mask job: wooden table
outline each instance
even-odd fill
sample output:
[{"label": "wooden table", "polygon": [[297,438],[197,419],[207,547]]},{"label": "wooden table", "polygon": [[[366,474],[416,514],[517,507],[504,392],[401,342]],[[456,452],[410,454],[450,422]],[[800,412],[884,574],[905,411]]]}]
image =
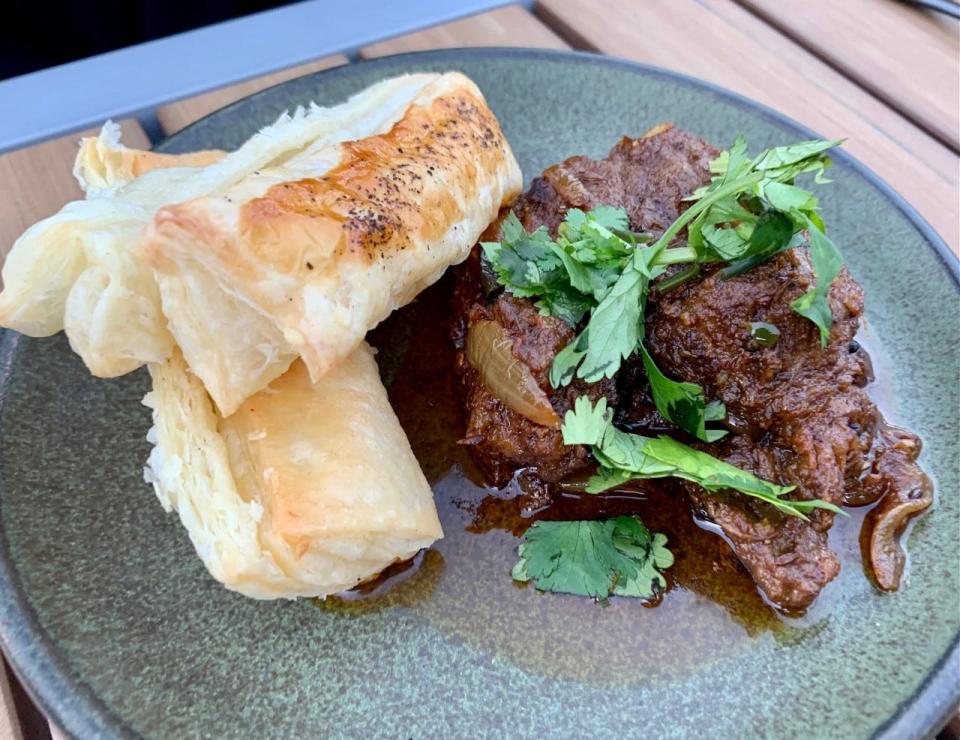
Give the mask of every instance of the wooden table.
[{"label": "wooden table", "polygon": [[[958,22],[891,0],[807,0],[800,4],[776,0],[658,0],[539,0],[531,9],[517,4],[359,49],[361,59],[430,48],[469,46],[525,46],[586,49],[673,69],[720,84],[777,109],[828,137],[847,137],[847,149],[901,193],[929,221],[956,253],[960,248],[960,182]],[[8,183],[6,197],[0,201],[0,259],[26,226],[56,211],[63,203],[80,195],[70,175],[77,137],[71,136],[0,156],[0,182]],[[172,133],[207,113],[264,87],[309,72],[349,62],[345,56],[334,56],[159,108],[155,113],[164,134]],[[0,738],[60,736],[57,729],[48,727],[12,677],[0,670]],[[136,120],[123,121],[126,144],[145,147],[150,141]],[[956,738],[960,722],[951,723]]]}]

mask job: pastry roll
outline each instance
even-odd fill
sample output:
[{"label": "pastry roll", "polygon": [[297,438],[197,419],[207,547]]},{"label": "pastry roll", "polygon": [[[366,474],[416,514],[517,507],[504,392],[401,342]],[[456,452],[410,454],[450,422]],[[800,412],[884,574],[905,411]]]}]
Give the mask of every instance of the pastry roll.
[{"label": "pastry roll", "polygon": [[72,172],[88,198],[99,196],[112,188],[126,184],[149,171],[174,167],[202,167],[221,160],[225,153],[218,150],[207,150],[174,155],[144,150],[131,149],[122,144],[120,125],[108,120],[97,137],[82,137]]},{"label": "pastry roll", "polygon": [[283,373],[295,358],[301,357],[315,382],[351,354],[370,329],[439,278],[448,266],[463,260],[481,233],[522,186],[519,168],[494,116],[477,87],[461,73],[447,73],[424,86],[393,126],[382,134],[309,149],[275,166],[265,167],[214,194],[160,209],[145,235],[142,248],[156,272],[165,316],[191,370],[199,376],[222,414],[230,415],[246,398]]},{"label": "pastry roll", "polygon": [[[345,460],[338,447],[346,437],[336,432],[311,438],[297,431],[291,440],[283,438],[290,432],[276,416],[281,431],[266,438],[257,424],[265,418],[264,411],[283,415],[302,402],[326,413],[324,388],[309,386],[307,399],[291,396],[295,371],[301,370],[300,381],[306,377],[298,363],[284,376],[277,380],[267,397],[250,399],[253,405],[244,407],[228,420],[216,419],[212,425],[204,410],[211,406],[200,383],[186,372],[180,355],[162,365],[150,367],[155,390],[150,402],[162,396],[171,397],[170,391],[179,388],[180,399],[188,399],[186,406],[174,405],[180,415],[182,439],[193,439],[202,450],[223,450],[223,440],[227,442],[227,464],[216,462],[216,455],[199,454],[193,459],[201,461],[199,472],[192,468],[177,468],[177,481],[167,480],[167,488],[160,488],[158,475],[147,473],[166,508],[172,508],[172,502],[181,502],[180,514],[191,518],[190,505],[213,505],[215,511],[223,511],[222,496],[226,491],[226,500],[239,493],[247,502],[257,496],[257,473],[253,462],[258,444],[270,442],[274,454],[280,454],[283,461],[293,459],[284,448],[291,447],[313,455],[299,477],[301,484],[308,475],[342,493],[351,489],[352,479],[342,483],[309,471],[309,463],[327,459],[334,454]],[[425,534],[422,542],[407,543],[403,540],[411,532],[401,532],[400,536],[391,541],[389,532],[379,536],[380,546],[394,549],[380,553],[380,559],[357,557],[344,573],[338,573],[340,562],[323,562],[314,555],[312,564],[303,563],[321,575],[299,585],[290,581],[286,573],[297,569],[297,563],[283,567],[284,553],[290,553],[282,541],[273,548],[278,556],[264,556],[258,565],[254,556],[246,574],[258,574],[275,589],[284,584],[279,594],[263,590],[262,596],[323,595],[318,589],[342,590],[353,584],[354,572],[361,573],[364,579],[374,575],[395,559],[407,559],[419,549],[416,545],[428,546],[440,533],[432,498],[423,476],[410,460],[409,446],[391,410],[381,404],[385,393],[375,368],[370,373],[369,348],[363,344],[348,361],[352,398],[358,400],[357,409],[372,400],[380,404],[375,411],[383,420],[377,430],[378,453],[394,455],[390,447],[398,450],[401,475],[395,481],[397,487],[391,493],[414,500],[414,508],[406,510]],[[197,154],[163,155],[127,149],[115,138],[105,141],[103,134],[97,139],[85,139],[80,149],[94,152],[85,159],[83,183],[90,197],[90,184],[97,182],[89,173],[94,172],[104,189],[124,184],[152,169],[177,166],[190,166],[199,157],[211,160],[224,156],[224,152],[204,152]],[[302,522],[300,516],[310,517],[310,511],[298,505],[311,501],[309,495],[301,497],[296,475],[291,485],[289,475],[278,475],[272,482],[284,485],[270,501],[278,520],[285,519],[294,523],[288,529],[287,540],[294,544],[294,551],[300,556],[310,548],[310,531],[319,519]],[[217,532],[211,532],[206,540],[198,532],[193,541],[205,541],[207,551],[218,548],[230,550],[235,563],[242,557],[229,538],[221,541]],[[188,446],[165,459],[189,460],[191,450]],[[197,496],[197,482],[205,478],[209,479],[209,496],[205,491]],[[325,386],[344,403],[342,387],[329,383]],[[151,460],[162,470],[163,448],[158,448]],[[210,570],[224,581],[224,569],[214,565]],[[355,451],[360,458],[370,450],[358,445]],[[249,527],[237,527],[242,536],[251,537]],[[284,507],[283,501],[292,499],[297,505]],[[193,504],[185,503],[192,498],[185,486],[192,486]],[[254,437],[254,449],[247,445],[250,434]],[[241,516],[251,510],[239,504]],[[281,567],[271,567],[277,557],[281,559]],[[200,413],[182,412],[183,407],[195,409]],[[160,435],[157,429],[151,436],[156,441]],[[222,437],[216,433],[218,423],[222,430]],[[164,412],[162,422],[169,418],[169,412]],[[166,449],[177,449],[175,445],[167,445]]]},{"label": "pastry roll", "polygon": [[297,361],[268,388],[248,398],[234,415],[224,419],[216,412],[201,382],[190,373],[178,352],[161,365],[149,366],[154,386],[143,402],[152,409],[154,425],[148,438],[155,444],[145,472],[166,510],[176,509],[209,573],[231,589],[258,599],[322,596],[348,589],[372,577],[394,561],[406,559],[443,536],[431,492],[381,384],[372,351],[365,342],[315,384],[303,364]]},{"label": "pastry roll", "polygon": [[169,356],[175,344],[161,310],[160,296],[152,270],[136,249],[143,228],[161,206],[225,190],[260,168],[278,165],[293,156],[351,138],[361,138],[389,130],[420,92],[440,75],[420,74],[397,77],[375,84],[332,109],[313,106],[284,115],[224,158],[209,152],[174,158],[129,150],[120,145],[118,130],[109,124],[96,140],[83,142],[74,171],[87,193],[87,199],[69,203],[58,213],[32,226],[15,242],[2,271],[4,289],[0,294],[0,325],[31,336],[48,336],[64,329],[71,344],[93,374],[104,378],[124,374],[147,362],[160,362]]}]

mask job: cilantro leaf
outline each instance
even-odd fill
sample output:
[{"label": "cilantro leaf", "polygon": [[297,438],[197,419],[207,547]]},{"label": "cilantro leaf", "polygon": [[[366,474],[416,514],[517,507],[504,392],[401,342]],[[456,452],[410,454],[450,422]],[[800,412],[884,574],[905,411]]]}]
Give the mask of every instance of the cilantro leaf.
[{"label": "cilantro leaf", "polygon": [[569,280],[571,286],[580,292],[588,295],[593,293],[593,284],[591,278],[590,273],[585,264],[570,253],[559,244],[554,244],[553,249],[555,253],[561,261],[567,273]]},{"label": "cilantro leaf", "polygon": [[595,406],[587,396],[579,396],[574,402],[573,410],[566,415],[566,420],[562,427],[562,433],[564,444],[569,445],[599,445],[608,427],[607,406],[607,398],[601,397]]},{"label": "cilantro leaf", "polygon": [[626,230],[630,227],[626,211],[622,208],[602,205],[594,208],[589,212],[593,220],[598,224],[608,229]]},{"label": "cilantro leaf", "polygon": [[[842,513],[838,507],[824,500],[793,501],[782,497],[794,490],[795,486],[783,486],[767,481],[664,435],[653,438],[621,431],[612,425],[612,415],[603,401],[595,405],[581,396],[565,416],[562,429],[566,443],[568,438],[584,444],[600,435],[599,441],[592,443],[591,450],[602,470],[589,481],[587,491],[593,493],[602,491],[631,479],[675,477],[696,483],[711,493],[732,490],[767,502],[785,514],[806,519],[806,513],[815,508],[822,508],[837,513]],[[605,427],[599,428],[601,417]]]},{"label": "cilantro leaf", "polygon": [[604,377],[611,378],[619,368],[621,362],[634,352],[641,338],[643,310],[649,285],[649,278],[630,265],[626,269],[597,307],[592,312],[587,326],[588,346],[578,375],[588,382],[595,382]]},{"label": "cilantro leaf", "polygon": [[763,196],[766,201],[780,212],[788,213],[795,210],[803,212],[812,211],[818,206],[818,200],[811,192],[793,185],[777,181],[766,183],[763,187]]},{"label": "cilantro leaf", "polygon": [[556,316],[572,326],[577,325],[593,304],[588,298],[564,285],[555,285],[556,276],[552,275],[545,284],[549,289],[545,294],[535,301],[535,305],[543,315],[549,315]]},{"label": "cilantro leaf", "polygon": [[827,347],[832,323],[832,314],[829,302],[830,286],[841,270],[843,262],[834,244],[813,221],[808,220],[807,225],[810,238],[810,252],[816,279],[815,287],[792,302],[791,309],[813,322],[819,329],[821,347]]},{"label": "cilantro leaf", "polygon": [[535,580],[539,590],[573,594],[603,599],[608,598],[614,577],[614,564],[610,561],[611,549],[617,566],[626,566],[634,575],[636,567],[612,547],[612,525],[589,521],[566,522],[537,522],[527,532],[519,550],[519,559],[512,572],[513,578],[520,581]]},{"label": "cilantro leaf", "polygon": [[769,211],[760,216],[754,225],[750,235],[747,248],[737,256],[738,259],[759,255],[771,255],[781,250],[789,244],[794,235],[794,227],[791,218],[784,213],[776,211]]},{"label": "cilantro leaf", "polygon": [[804,241],[800,234],[795,234],[787,244],[775,250],[752,255],[744,258],[732,261],[722,272],[723,278],[730,278],[744,273],[764,262],[776,254],[787,249],[798,247],[803,245]]},{"label": "cilantro leaf", "polygon": [[[842,144],[844,139],[834,140],[814,140],[795,143],[790,145],[775,147],[761,153],[753,162],[753,169],[770,172],[773,176],[783,180],[790,179],[804,172],[815,172],[819,175],[831,164],[829,159],[820,156],[825,152]],[[822,178],[816,182],[823,182]]]},{"label": "cilantro leaf", "polygon": [[500,227],[503,240],[507,243],[516,243],[522,238],[526,236],[525,230],[515,213],[511,210],[502,222]]},{"label": "cilantro leaf", "polygon": [[611,594],[644,598],[652,597],[667,584],[661,572],[673,564],[673,556],[666,547],[667,538],[662,534],[652,535],[639,519],[628,515],[600,521],[538,521],[528,529],[519,548],[519,558],[512,572],[513,579],[520,581],[534,580],[537,590],[580,595],[605,601]]},{"label": "cilantro leaf", "polygon": [[597,470],[587,481],[584,490],[588,493],[598,493],[622,486],[637,477],[633,472],[627,470],[614,467],[610,464],[600,464]]},{"label": "cilantro leaf", "polygon": [[585,330],[554,357],[549,373],[549,381],[554,388],[565,386],[571,382],[576,373],[577,369],[586,353],[586,349],[588,337]]},{"label": "cilantro leaf", "polygon": [[481,247],[498,276],[500,282],[511,292],[522,297],[541,295],[545,292],[544,275],[556,269],[560,263],[552,248],[552,242],[546,229],[542,227],[528,234],[514,213],[510,212],[500,226],[504,241],[500,243],[482,243]]},{"label": "cilantro leaf", "polygon": [[[726,435],[726,430],[706,429],[707,416],[707,405],[702,387],[694,383],[674,381],[663,374],[645,347],[641,343],[640,350],[646,374],[648,378],[653,399],[658,411],[663,417],[702,441],[713,442]],[[714,414],[718,407],[713,406]]]},{"label": "cilantro leaf", "polygon": [[727,414],[725,404],[719,400],[713,400],[705,406],[704,417],[705,421],[723,421],[726,417]]},{"label": "cilantro leaf", "polygon": [[501,225],[502,242],[484,242],[481,246],[501,285],[518,297],[533,298],[541,313],[558,317],[575,327],[587,312],[594,308],[620,276],[635,247],[609,230],[627,226],[627,214],[621,209],[603,206],[585,213],[578,209],[570,209],[560,227],[558,239],[553,240],[544,226],[528,234],[514,212],[508,213]]},{"label": "cilantro leaf", "polygon": [[542,314],[556,316],[575,326],[596,303],[591,296],[580,291],[579,286],[591,287],[589,279],[581,278],[579,272],[574,273],[579,280],[571,280],[571,271],[578,271],[579,264],[569,259],[567,253],[554,242],[545,228],[541,227],[528,234],[514,213],[510,212],[501,225],[502,242],[489,242],[480,244],[499,281],[509,292],[519,297],[536,298],[535,304]]},{"label": "cilantro leaf", "polygon": [[[666,546],[667,536],[661,533],[655,533],[646,549],[649,554],[643,561],[637,577],[632,579],[628,578],[618,579],[614,586],[612,593],[619,596],[648,597],[659,587],[659,591],[666,588],[666,581],[661,571],[665,570],[674,564],[674,556]],[[614,541],[619,548],[624,549],[623,540],[618,539]]]}]

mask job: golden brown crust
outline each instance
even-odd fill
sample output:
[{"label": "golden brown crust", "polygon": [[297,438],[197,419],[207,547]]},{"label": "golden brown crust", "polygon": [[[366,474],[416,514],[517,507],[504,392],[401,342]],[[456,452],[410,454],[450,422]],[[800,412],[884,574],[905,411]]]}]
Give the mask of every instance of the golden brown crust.
[{"label": "golden brown crust", "polygon": [[220,150],[204,150],[179,154],[169,154],[151,151],[136,150],[130,149],[123,153],[124,163],[132,177],[138,177],[152,170],[171,167],[203,167],[214,163],[225,157],[225,152]]},{"label": "golden brown crust", "polygon": [[370,329],[437,279],[449,265],[460,262],[501,207],[518,193],[522,183],[520,170],[496,119],[473,82],[456,72],[430,78],[398,108],[394,117],[369,135],[322,148],[310,148],[279,165],[256,171],[226,191],[160,209],[141,246],[158,276],[165,316],[192,370],[200,377],[222,413],[229,414],[246,397],[283,372],[295,356],[301,356],[315,381],[350,354]]},{"label": "golden brown crust", "polygon": [[499,125],[491,111],[466,88],[434,100],[429,106],[412,106],[389,133],[343,144],[341,163],[323,176],[273,185],[263,196],[244,204],[241,214],[241,235],[259,259],[284,272],[297,270],[307,278],[316,265],[306,256],[296,264],[286,264],[288,256],[276,249],[275,236],[298,226],[277,227],[288,219],[310,219],[308,228],[324,235],[339,232],[335,247],[322,257],[335,260],[349,254],[371,264],[391,251],[404,250],[414,238],[434,240],[463,214],[449,186],[437,174],[452,171],[465,181],[460,187],[470,189],[466,182],[477,179],[478,170],[493,174],[503,163],[505,144]]},{"label": "golden brown crust", "polygon": [[258,599],[322,596],[354,587],[395,561],[408,558],[443,535],[432,494],[382,386],[372,349],[363,343],[340,365],[315,385],[299,362],[268,389],[247,399],[236,413],[225,419],[216,414],[200,382],[190,372],[177,350],[163,363],[150,365],[153,388],[143,402],[153,410],[152,450],[145,473],[166,510],[177,509],[197,551],[212,575],[231,589]]},{"label": "golden brown crust", "polygon": [[175,167],[203,167],[214,163],[225,157],[225,151],[209,150],[179,154],[169,154],[128,148],[121,143],[119,127],[109,122],[104,127],[99,136],[82,138],[74,165],[74,174],[88,196],[104,189],[123,185],[153,170]]}]

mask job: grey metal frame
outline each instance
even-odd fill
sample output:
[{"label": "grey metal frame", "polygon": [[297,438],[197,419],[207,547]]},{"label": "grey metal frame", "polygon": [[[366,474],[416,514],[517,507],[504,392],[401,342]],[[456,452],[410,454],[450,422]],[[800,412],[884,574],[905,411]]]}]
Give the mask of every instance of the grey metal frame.
[{"label": "grey metal frame", "polygon": [[169,102],[336,53],[351,54],[364,45],[501,6],[510,0],[309,0],[5,80],[0,82],[0,153],[102,123],[106,119],[142,114]]}]

